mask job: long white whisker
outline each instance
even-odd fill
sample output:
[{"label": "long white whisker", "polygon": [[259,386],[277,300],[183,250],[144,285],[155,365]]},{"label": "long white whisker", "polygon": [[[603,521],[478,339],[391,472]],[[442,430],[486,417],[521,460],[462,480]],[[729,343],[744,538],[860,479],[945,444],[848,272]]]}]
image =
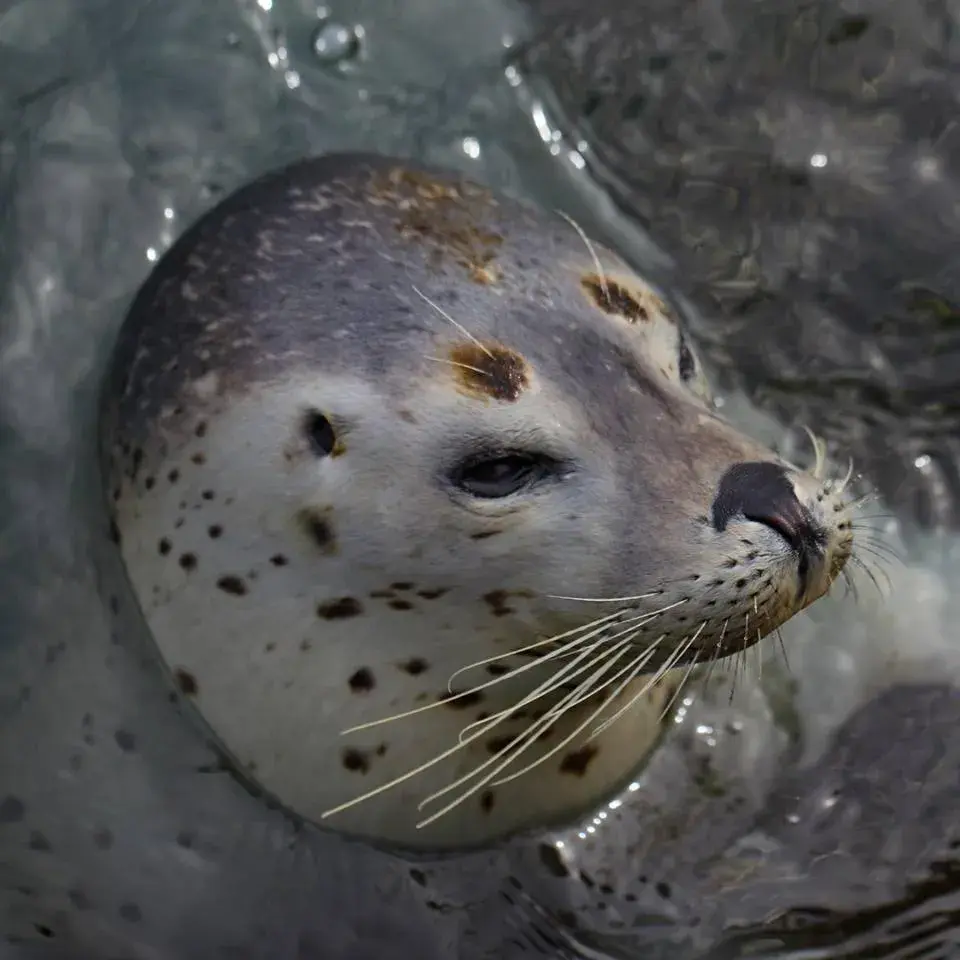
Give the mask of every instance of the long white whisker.
[{"label": "long white whisker", "polygon": [[419,296],[439,314],[470,340],[487,355],[490,359],[494,359],[492,352],[476,337],[458,322],[446,311],[442,307],[426,295],[418,288],[418,287],[412,286],[413,291]]},{"label": "long white whisker", "polygon": [[[477,776],[517,746],[516,739],[481,764],[451,783],[422,800],[418,805],[418,809],[422,809],[435,800],[455,790]],[[553,722],[552,713],[548,713],[530,725],[518,739],[521,741],[521,753],[532,742],[541,731]],[[499,766],[473,786],[470,790],[417,826],[422,826],[447,812],[490,781],[503,767]],[[561,700],[559,704],[564,704],[577,696],[582,689],[590,685],[597,676],[602,674],[618,657],[612,656],[604,660],[602,666]],[[486,732],[486,729],[470,738],[471,740]],[[508,764],[513,761],[508,758],[503,764]]]},{"label": "long white whisker", "polygon": [[611,302],[608,284],[604,269],[594,246],[581,226],[570,216],[563,211],[558,209],[556,212],[568,222],[578,234],[585,246],[594,263],[600,283],[601,289],[603,293],[605,301]]},{"label": "long white whisker", "polygon": [[490,372],[471,365],[445,358],[436,357],[425,354],[424,359],[431,361],[445,364],[469,371],[487,377],[491,376]]}]

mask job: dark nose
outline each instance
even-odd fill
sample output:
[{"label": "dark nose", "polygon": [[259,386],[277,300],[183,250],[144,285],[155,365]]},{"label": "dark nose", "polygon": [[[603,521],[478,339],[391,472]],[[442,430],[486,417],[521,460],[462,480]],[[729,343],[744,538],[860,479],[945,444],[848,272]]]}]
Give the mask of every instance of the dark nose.
[{"label": "dark nose", "polygon": [[822,554],[826,536],[809,512],[799,500],[784,468],[774,463],[766,462],[742,462],[730,467],[719,482],[717,494],[712,506],[712,520],[714,528],[719,532],[724,530],[731,518],[739,515],[748,520],[763,524],[777,532],[797,554],[801,564],[801,575],[806,570],[811,559]]}]

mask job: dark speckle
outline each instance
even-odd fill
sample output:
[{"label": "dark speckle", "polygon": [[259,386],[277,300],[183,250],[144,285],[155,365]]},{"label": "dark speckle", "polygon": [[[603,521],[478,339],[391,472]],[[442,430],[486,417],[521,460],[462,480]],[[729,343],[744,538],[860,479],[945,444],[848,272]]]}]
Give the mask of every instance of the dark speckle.
[{"label": "dark speckle", "polygon": [[197,566],[197,558],[195,554],[189,552],[181,555],[179,559],[179,565],[186,571],[193,571]]},{"label": "dark speckle", "polygon": [[470,535],[470,538],[477,541],[493,537],[503,532],[503,530],[495,529],[493,530],[489,530],[477,532]]},{"label": "dark speckle", "polygon": [[121,542],[121,536],[119,528],[115,520],[111,518],[109,525],[109,539],[115,544],[119,545]]},{"label": "dark speckle", "polygon": [[287,565],[289,561],[285,555],[281,554],[276,554],[270,557],[270,563],[276,567],[282,567]]},{"label": "dark speckle", "polygon": [[217,580],[217,587],[223,592],[235,596],[242,596],[247,594],[248,588],[244,579],[236,575],[225,575]]},{"label": "dark speckle", "polygon": [[68,897],[73,907],[78,910],[89,910],[92,906],[89,898],[81,889],[72,889],[68,891]]},{"label": "dark speckle", "polygon": [[212,501],[215,497],[215,491],[208,489],[202,491],[201,495],[202,499],[208,501]]},{"label": "dark speckle", "polygon": [[206,435],[207,431],[207,425],[206,421],[200,421],[197,425],[194,432],[197,438],[202,438]]},{"label": "dark speckle", "polygon": [[492,676],[501,676],[505,675],[511,671],[511,668],[503,664],[497,663],[491,663],[486,666],[486,671]]},{"label": "dark speckle", "polygon": [[567,754],[563,759],[560,765],[560,772],[570,774],[577,776],[584,776],[592,760],[599,753],[598,748],[592,745],[585,745],[577,750]]},{"label": "dark speckle", "polygon": [[39,852],[50,852],[52,847],[48,839],[39,831],[33,830],[30,834],[28,843],[29,849]]},{"label": "dark speckle", "polygon": [[191,461],[196,465],[201,465],[205,464],[206,460],[205,456],[202,452],[198,452],[191,456]]},{"label": "dark speckle", "polygon": [[389,584],[392,590],[403,591],[412,590],[415,584],[405,581],[400,581]]},{"label": "dark speckle", "polygon": [[487,789],[482,792],[480,798],[480,806],[483,811],[489,813],[493,808],[495,804],[495,795],[492,789]]},{"label": "dark speckle", "polygon": [[213,524],[208,527],[208,536],[212,539],[218,539],[222,535],[223,531],[223,527],[219,524]]},{"label": "dark speckle", "polygon": [[421,674],[427,670],[429,666],[428,662],[422,658],[418,657],[414,657],[400,664],[400,668],[412,676],[416,676]]},{"label": "dark speckle", "polygon": [[414,604],[409,601],[402,599],[393,599],[388,602],[388,606],[395,610],[402,611],[410,610],[414,608]]},{"label": "dark speckle", "polygon": [[348,681],[350,688],[355,692],[366,692],[372,690],[375,685],[375,679],[369,668],[363,667],[354,672],[350,677]]},{"label": "dark speckle", "polygon": [[465,709],[480,703],[483,701],[484,697],[483,693],[479,691],[461,692],[463,691],[453,691],[442,694],[438,699],[446,704],[453,709]]},{"label": "dark speckle", "polygon": [[194,675],[182,667],[177,667],[174,672],[174,678],[178,687],[183,694],[187,696],[195,696],[199,689],[197,681]]},{"label": "dark speckle", "polygon": [[424,599],[436,599],[440,598],[450,591],[446,588],[436,588],[434,589],[426,589],[417,591],[418,596]]},{"label": "dark speckle", "polygon": [[336,547],[336,539],[334,530],[328,518],[313,510],[303,510],[300,515],[301,523],[305,531],[315,544],[325,553],[335,552]]},{"label": "dark speckle", "polygon": [[369,762],[368,758],[364,752],[354,748],[349,748],[343,751],[342,762],[345,769],[355,772],[366,773],[369,769]]},{"label": "dark speckle", "polygon": [[42,937],[49,939],[54,938],[55,934],[52,928],[44,924],[39,923],[35,923],[34,926],[35,931]]},{"label": "dark speckle", "polygon": [[142,921],[142,912],[137,904],[130,902],[125,902],[119,906],[119,914],[122,919],[131,923],[138,923]]},{"label": "dark speckle", "polygon": [[529,377],[526,363],[522,356],[495,341],[482,344],[471,342],[456,345],[450,352],[453,371],[461,388],[472,395],[506,402],[515,402],[529,385]]},{"label": "dark speckle", "polygon": [[166,537],[161,537],[158,543],[158,551],[160,555],[165,556],[171,552],[172,546],[170,539]]},{"label": "dark speckle", "polygon": [[7,824],[19,822],[23,820],[25,813],[25,805],[20,799],[12,795],[7,795],[0,803],[0,824]]},{"label": "dark speckle", "polygon": [[167,475],[169,483],[176,483],[179,479],[180,475],[179,470],[175,469],[171,469]]},{"label": "dark speckle", "polygon": [[342,597],[321,603],[317,607],[317,616],[323,619],[330,620],[351,618],[360,614],[363,608],[359,601],[352,597]]},{"label": "dark speckle", "polygon": [[646,321],[650,319],[648,311],[625,286],[609,278],[601,278],[595,274],[588,274],[582,278],[581,285],[598,307],[607,313],[619,315],[631,322]]},{"label": "dark speckle", "polygon": [[514,612],[512,608],[507,604],[508,593],[504,590],[496,590],[488,593],[483,597],[484,601],[490,606],[494,616],[504,616]]},{"label": "dark speckle", "polygon": [[515,738],[510,736],[492,737],[486,744],[488,751],[491,755],[495,755],[509,747],[514,743]]},{"label": "dark speckle", "polygon": [[136,751],[136,739],[134,735],[127,731],[121,729],[114,732],[114,737],[115,741],[121,750],[126,753],[131,753]]},{"label": "dark speckle", "polygon": [[95,831],[93,835],[93,841],[97,849],[106,851],[111,849],[114,844],[114,838],[112,832],[106,828],[100,828]]}]

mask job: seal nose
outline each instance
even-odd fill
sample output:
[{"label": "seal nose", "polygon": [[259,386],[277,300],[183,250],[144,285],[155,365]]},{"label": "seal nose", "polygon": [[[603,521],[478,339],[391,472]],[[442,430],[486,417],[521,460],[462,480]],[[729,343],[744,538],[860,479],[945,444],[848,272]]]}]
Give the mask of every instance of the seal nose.
[{"label": "seal nose", "polygon": [[712,506],[712,523],[717,532],[723,532],[732,517],[738,516],[764,525],[777,532],[797,555],[800,581],[804,585],[812,561],[822,556],[826,540],[826,534],[809,511],[799,500],[785,468],[770,462],[742,462],[730,467],[720,480],[717,494]]}]

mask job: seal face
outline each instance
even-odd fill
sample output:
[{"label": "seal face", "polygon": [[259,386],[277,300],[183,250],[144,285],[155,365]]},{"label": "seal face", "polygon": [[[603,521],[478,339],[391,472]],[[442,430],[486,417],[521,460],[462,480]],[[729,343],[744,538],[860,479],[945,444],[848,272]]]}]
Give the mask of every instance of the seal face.
[{"label": "seal face", "polygon": [[741,652],[826,592],[852,552],[852,530],[842,486],[800,471],[724,422],[709,405],[705,379],[670,307],[616,255],[589,242],[575,224],[455,177],[365,155],[331,155],[282,169],[240,190],[202,218],[161,260],[134,302],[118,343],[103,410],[103,452],[114,531],[142,608],[171,676],[242,770],[291,811],[362,837],[433,849],[469,846],[574,815],[620,788],[649,751],[672,690],[670,670]]}]

